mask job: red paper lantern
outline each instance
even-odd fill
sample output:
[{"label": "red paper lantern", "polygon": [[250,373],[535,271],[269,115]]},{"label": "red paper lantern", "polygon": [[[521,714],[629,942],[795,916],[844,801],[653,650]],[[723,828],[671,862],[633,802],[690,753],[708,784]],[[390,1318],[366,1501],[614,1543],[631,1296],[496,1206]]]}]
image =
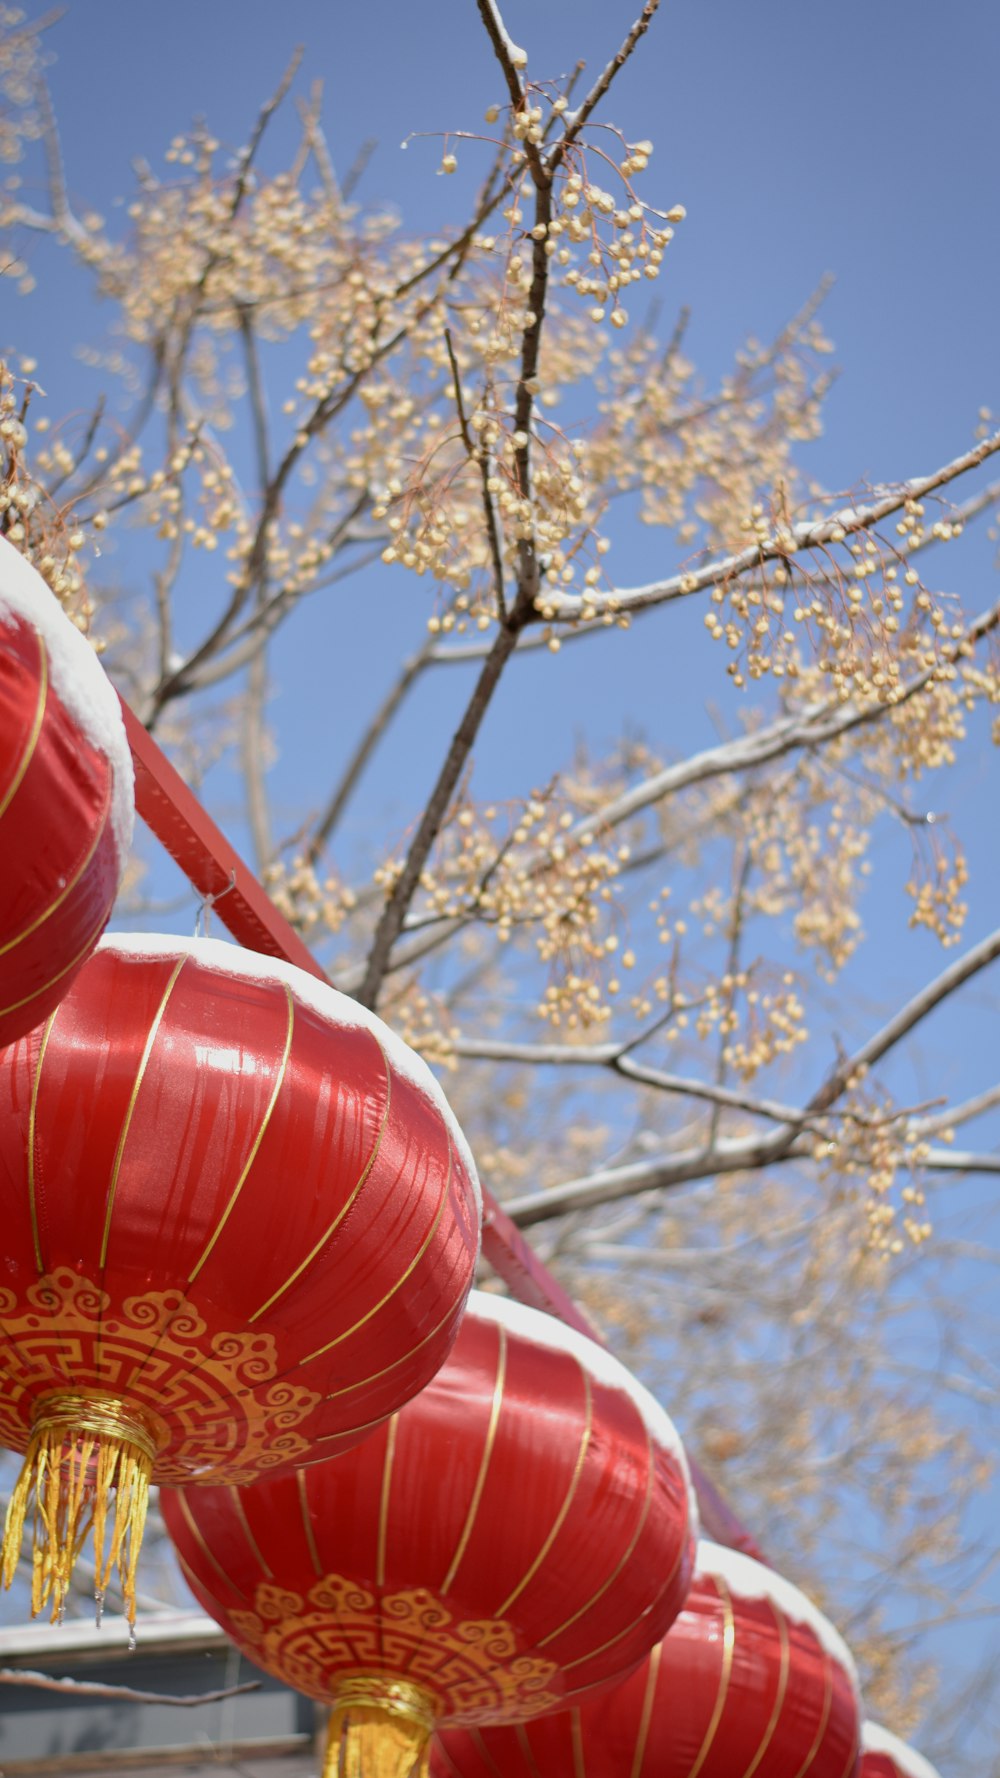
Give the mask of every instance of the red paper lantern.
[{"label": "red paper lantern", "polygon": [[65,615],[35,569],[10,543],[0,537],[0,985],[0,1045],[10,1043],[46,1018],[94,947],[110,916],[130,842],[134,816],[132,763],[117,698],[91,647]]},{"label": "red paper lantern", "polygon": [[477,1724],[533,1718],[628,1672],[671,1622],[685,1597],[693,1560],[693,1513],[683,1452],[667,1417],[617,1360],[558,1321],[503,1298],[473,1293],[451,1357],[425,1391],[356,1450],[288,1478],[248,1488],[163,1491],[160,1507],[195,1595],[250,1659],[301,1691],[333,1705],[330,1771],[396,1778],[424,1768],[421,1754],[433,1723]]},{"label": "red paper lantern", "polygon": [[939,1778],[937,1771],[922,1755],[877,1724],[867,1722],[863,1725],[861,1740],[861,1760],[857,1778]]},{"label": "red paper lantern", "polygon": [[432,1754],[432,1778],[562,1778],[585,1773],[587,1778],[826,1778],[852,1778],[858,1757],[859,1707],[852,1661],[838,1634],[798,1590],[746,1556],[704,1542],[698,1545],[698,1569],[686,1603],[672,1628],[642,1667],[619,1687],[571,1710],[523,1726],[442,1732]]},{"label": "red paper lantern", "polygon": [[[5,1255],[0,1280],[0,1443],[28,1453],[5,1531],[4,1577],[9,1585],[18,1556],[23,1518],[34,1497],[35,1603],[60,1604],[76,1549],[93,1515],[100,1591],[117,1563],[131,1616],[137,1548],[148,1482],[246,1482],[350,1443],[420,1390],[451,1347],[475,1267],[480,1211],[474,1165],[442,1093],[426,1066],[375,1017],[303,971],[218,941],[136,937],[105,939],[47,1023],[0,1054],[0,1217]],[[103,1554],[110,1489],[115,1492],[109,1556]]]}]

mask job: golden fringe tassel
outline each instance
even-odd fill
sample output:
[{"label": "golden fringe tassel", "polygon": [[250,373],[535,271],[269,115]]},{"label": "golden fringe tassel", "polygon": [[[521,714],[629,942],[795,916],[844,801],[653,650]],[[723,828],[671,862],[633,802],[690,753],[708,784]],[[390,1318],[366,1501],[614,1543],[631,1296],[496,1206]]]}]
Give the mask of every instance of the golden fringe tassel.
[{"label": "golden fringe tassel", "polygon": [[408,1682],[395,1680],[388,1676],[356,1676],[339,1684],[330,1716],[323,1778],[428,1778],[428,1744],[434,1725],[434,1702],[426,1691]]},{"label": "golden fringe tassel", "polygon": [[18,1566],[30,1513],[32,1556],[32,1616],[49,1607],[52,1622],[62,1618],[72,1569],[87,1537],[92,1531],[95,1565],[94,1591],[100,1606],[116,1568],[128,1621],[134,1624],[136,1570],[145,1522],[156,1447],[149,1430],[139,1419],[135,1409],[112,1398],[59,1393],[38,1401],[29,1446],[7,1509],[0,1574],[4,1588],[10,1586]]}]

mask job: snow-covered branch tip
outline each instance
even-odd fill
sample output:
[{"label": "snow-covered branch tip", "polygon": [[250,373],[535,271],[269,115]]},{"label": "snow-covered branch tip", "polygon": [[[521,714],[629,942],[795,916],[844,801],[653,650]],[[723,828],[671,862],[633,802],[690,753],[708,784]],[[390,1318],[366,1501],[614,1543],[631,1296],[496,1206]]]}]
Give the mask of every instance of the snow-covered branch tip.
[{"label": "snow-covered branch tip", "polygon": [[851,505],[821,519],[802,521],[776,530],[742,550],[646,585],[614,589],[602,594],[590,588],[584,596],[545,590],[545,617],[552,622],[578,622],[585,606],[589,619],[609,613],[616,617],[689,597],[732,582],[770,561],[785,561],[801,551],[843,542],[847,537],[867,531],[906,506],[967,473],[1000,451],[1000,430],[930,474],[895,485],[867,504]]}]

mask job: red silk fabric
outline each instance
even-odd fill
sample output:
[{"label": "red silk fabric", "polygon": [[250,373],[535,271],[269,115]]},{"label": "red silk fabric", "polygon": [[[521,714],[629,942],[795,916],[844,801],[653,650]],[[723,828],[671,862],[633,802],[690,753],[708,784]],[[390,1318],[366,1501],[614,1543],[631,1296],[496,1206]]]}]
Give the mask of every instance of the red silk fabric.
[{"label": "red silk fabric", "polygon": [[676,1615],[688,1587],[694,1552],[686,1476],[676,1451],[646,1423],[634,1396],[602,1380],[609,1360],[588,1368],[585,1339],[559,1350],[531,1336],[552,1319],[505,1301],[473,1295],[450,1359],[425,1391],[361,1446],[293,1477],[239,1490],[203,1489],[161,1494],[162,1513],[196,1596],[250,1659],[312,1697],[332,1702],[341,1683],[357,1675],[402,1679],[427,1691],[437,1721],[480,1722],[523,1719],[614,1679],[633,1667]]},{"label": "red silk fabric", "polygon": [[0,615],[0,1046],[11,1042],[44,1020],[66,990],[107,924],[117,890],[120,866],[111,823],[113,766],[105,754],[88,742],[51,683],[44,640],[27,619],[8,613]]},{"label": "red silk fabric", "polygon": [[719,1578],[698,1575],[676,1624],[641,1668],[617,1688],[575,1708],[520,1727],[486,1728],[470,1732],[447,1730],[436,1741],[431,1761],[432,1778],[729,1778],[851,1778],[856,1770],[859,1729],[857,1698],[848,1672],[822,1648],[811,1628],[788,1617],[766,1598],[741,1598]]},{"label": "red silk fabric", "polygon": [[[392,1411],[430,1380],[451,1344],[473,1276],[479,1226],[475,1190],[441,1103],[408,1077],[384,1027],[289,965],[274,965],[217,941],[105,940],[46,1024],[0,1054],[0,1215],[4,1254],[0,1283],[0,1443],[24,1450],[37,1401],[53,1391],[108,1393],[148,1422],[158,1447],[156,1481],[241,1480],[324,1453]],[[358,1023],[341,1022],[337,1005],[358,1011]]]}]

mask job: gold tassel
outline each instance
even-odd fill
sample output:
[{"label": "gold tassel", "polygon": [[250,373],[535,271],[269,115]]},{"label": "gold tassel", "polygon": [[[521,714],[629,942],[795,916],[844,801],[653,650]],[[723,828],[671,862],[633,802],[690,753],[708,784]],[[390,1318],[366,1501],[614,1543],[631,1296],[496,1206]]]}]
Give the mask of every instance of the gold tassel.
[{"label": "gold tassel", "polygon": [[362,1675],[343,1680],[338,1685],[328,1725],[327,1751],[323,1778],[428,1778],[428,1743],[434,1726],[434,1699],[420,1687],[387,1675]]},{"label": "gold tassel", "polygon": [[151,1428],[132,1405],[99,1394],[59,1393],[41,1398],[36,1405],[29,1446],[7,1509],[0,1574],[4,1587],[10,1587],[20,1559],[29,1513],[32,1551],[32,1616],[49,1607],[52,1622],[62,1618],[72,1569],[88,1535],[93,1534],[96,1597],[100,1605],[116,1569],[129,1622],[134,1624],[136,1571],[148,1504],[148,1496],[157,1447]]}]

